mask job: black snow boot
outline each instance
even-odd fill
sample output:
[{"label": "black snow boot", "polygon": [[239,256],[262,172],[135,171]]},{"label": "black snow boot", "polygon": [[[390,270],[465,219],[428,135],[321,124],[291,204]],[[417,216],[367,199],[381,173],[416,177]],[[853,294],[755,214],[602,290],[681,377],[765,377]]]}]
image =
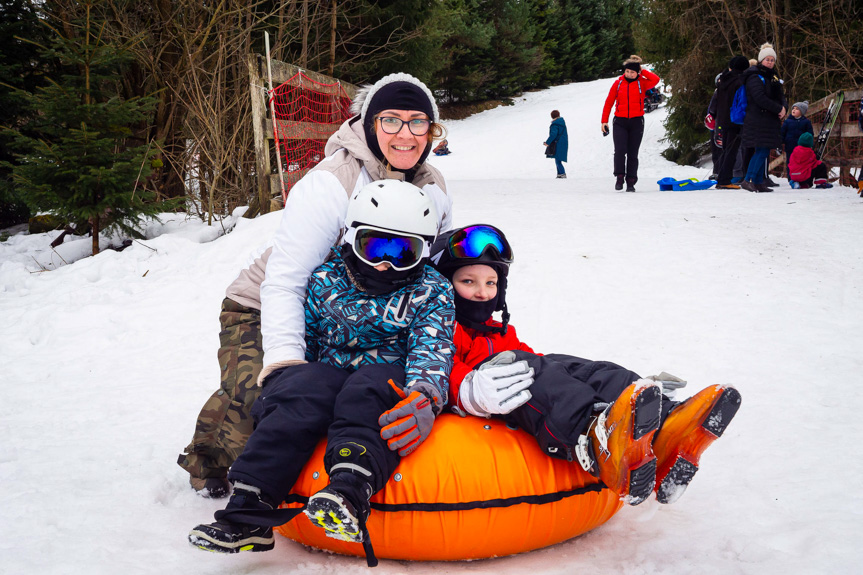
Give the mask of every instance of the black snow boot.
[{"label": "black snow boot", "polygon": [[310,497],[304,512],[313,525],[323,528],[328,537],[346,541],[362,543],[368,566],[373,567],[378,564],[366,525],[371,510],[369,500],[373,492],[371,485],[360,475],[345,471],[338,472],[331,476],[329,485]]},{"label": "black snow boot", "polygon": [[[273,527],[234,522],[224,518],[231,516],[227,512],[223,517],[217,512],[217,522],[199,525],[190,531],[188,538],[191,545],[209,551],[224,553],[237,553],[241,551],[267,551],[274,548]],[[265,498],[259,488],[238,482],[224,512],[243,510],[259,510],[268,511],[273,510],[275,506]]]},{"label": "black snow boot", "polygon": [[637,181],[637,178],[626,178],[626,182],[627,186],[626,188],[626,192],[634,192],[636,191],[634,186]]},{"label": "black snow boot", "polygon": [[327,536],[337,539],[354,542],[363,542],[364,536],[362,528],[370,512],[369,498],[372,494],[372,487],[358,475],[348,472],[340,472],[332,476],[329,485],[310,497],[304,513],[308,516],[312,524],[325,529]]},{"label": "black snow boot", "polygon": [[625,178],[623,175],[619,175],[616,177],[615,190],[619,191],[623,189]]}]

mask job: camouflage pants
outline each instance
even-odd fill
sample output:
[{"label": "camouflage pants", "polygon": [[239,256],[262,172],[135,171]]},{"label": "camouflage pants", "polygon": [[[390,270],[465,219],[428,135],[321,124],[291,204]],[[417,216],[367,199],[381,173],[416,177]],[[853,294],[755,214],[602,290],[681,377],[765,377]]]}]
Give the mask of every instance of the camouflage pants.
[{"label": "camouflage pants", "polygon": [[221,387],[207,401],[200,412],[192,442],[178,458],[178,464],[194,478],[217,478],[226,477],[228,469],[243,450],[253,427],[253,421],[249,411],[261,392],[256,382],[262,368],[263,358],[259,311],[246,307],[226,298],[223,302],[220,317],[221,330],[218,356],[221,372]]}]

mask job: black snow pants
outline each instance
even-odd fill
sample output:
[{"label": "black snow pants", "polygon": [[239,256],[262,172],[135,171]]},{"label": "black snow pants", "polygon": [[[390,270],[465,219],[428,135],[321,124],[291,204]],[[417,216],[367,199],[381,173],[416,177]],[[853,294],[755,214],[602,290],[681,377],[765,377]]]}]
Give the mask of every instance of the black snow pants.
[{"label": "black snow pants", "polygon": [[539,356],[524,351],[514,351],[518,360],[525,360],[534,370],[534,382],[530,388],[532,397],[529,402],[503,417],[510,427],[517,426],[534,435],[543,451],[549,455],[571,461],[575,458],[574,449],[579,437],[586,432],[594,412],[594,403],[612,403],[627,386],[641,378],[638,374],[613,363],[601,361],[592,361],[568,355],[554,354]]},{"label": "black snow pants", "polygon": [[723,144],[722,153],[717,172],[717,185],[730,185],[733,177],[734,169],[737,159],[741,140],[740,136],[741,126],[733,124],[722,129]]},{"label": "black snow pants", "polygon": [[614,117],[613,124],[614,158],[614,176],[624,175],[628,181],[634,184],[637,179],[638,165],[638,154],[644,131],[644,116],[630,118]]},{"label": "black snow pants", "polygon": [[259,487],[271,501],[282,502],[289,493],[319,441],[327,436],[327,449],[324,461],[326,472],[330,470],[340,449],[347,444],[365,446],[365,453],[354,463],[371,472],[367,480],[375,492],[383,488],[400,461],[398,453],[390,450],[380,435],[379,416],[402,400],[388,382],[391,378],[400,388],[405,384],[404,367],[387,364],[364,366],[352,373],[321,363],[310,363],[288,368],[269,378],[251,412],[256,424],[244,450],[229,470],[228,479]]}]

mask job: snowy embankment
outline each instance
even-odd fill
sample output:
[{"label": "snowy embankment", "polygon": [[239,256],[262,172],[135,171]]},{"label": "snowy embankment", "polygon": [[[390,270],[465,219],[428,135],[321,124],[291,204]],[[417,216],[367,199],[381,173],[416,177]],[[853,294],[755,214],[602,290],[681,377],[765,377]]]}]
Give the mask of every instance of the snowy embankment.
[{"label": "snowy embankment", "polygon": [[[705,178],[706,171],[672,165],[660,157],[663,108],[647,116],[638,194],[612,191],[611,139],[600,136],[599,115],[611,79],[531,93],[513,105],[448,124],[451,156],[431,160],[446,174],[455,202],[456,225],[488,220],[506,231],[516,251],[508,299],[518,334],[537,349],[616,361],[644,375],[666,370],[690,381],[682,398],[711,383],[732,383],[742,392],[742,408],[724,436],[709,449],[688,492],[675,505],[661,506],[652,500],[621,512],[594,532],[550,548],[496,560],[440,564],[382,561],[376,573],[570,574],[575,573],[860,573],[863,563],[858,538],[863,529],[860,398],[863,309],[863,202],[851,189],[791,190],[785,184],[771,195],[732,191],[658,192],[655,181],[664,176]],[[16,235],[0,244],[1,388],[6,399],[0,422],[0,510],[0,574],[55,574],[178,573],[203,574],[366,573],[363,560],[310,551],[279,536],[274,552],[224,557],[194,549],[186,543],[186,533],[223,504],[196,497],[175,460],[190,438],[199,408],[218,385],[218,311],[225,287],[278,225],[279,214],[242,221],[225,237],[195,221],[174,220],[120,253],[110,251],[43,273],[31,258],[54,237]],[[552,108],[560,110],[570,129],[569,180],[555,180],[553,162],[541,155]]]}]

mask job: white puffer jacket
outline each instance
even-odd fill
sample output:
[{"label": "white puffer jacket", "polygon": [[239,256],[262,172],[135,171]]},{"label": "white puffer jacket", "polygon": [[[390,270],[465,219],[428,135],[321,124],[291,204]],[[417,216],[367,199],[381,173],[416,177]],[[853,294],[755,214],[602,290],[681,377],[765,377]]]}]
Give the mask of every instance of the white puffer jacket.
[{"label": "white puffer jacket", "polygon": [[[313,270],[323,263],[331,247],[340,243],[349,199],[353,193],[368,183],[386,178],[401,179],[402,173],[388,171],[367,147],[359,117],[345,122],[327,142],[324,159],[293,187],[288,196],[281,222],[273,239],[274,247],[266,251],[228,287],[227,297],[253,309],[261,309],[261,318],[264,355],[264,366],[292,360],[302,360],[305,355],[304,303],[309,278]],[[430,193],[440,216],[439,233],[452,228],[452,200],[447,194],[444,180],[439,171],[426,162],[418,169],[412,183]]]}]

